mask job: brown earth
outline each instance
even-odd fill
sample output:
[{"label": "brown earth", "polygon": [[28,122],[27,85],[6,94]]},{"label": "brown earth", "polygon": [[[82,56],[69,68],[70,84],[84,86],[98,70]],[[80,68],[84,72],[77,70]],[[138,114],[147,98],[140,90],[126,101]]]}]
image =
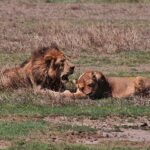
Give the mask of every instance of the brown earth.
[{"label": "brown earth", "polygon": [[[84,128],[85,127],[89,127],[95,129],[94,131],[85,131],[67,130],[64,132],[59,132],[55,130],[50,130],[47,132],[40,132],[32,133],[26,137],[26,141],[37,139],[42,141],[45,142],[63,142],[89,144],[99,144],[104,143],[108,141],[121,141],[136,142],[139,144],[140,142],[144,142],[145,144],[150,146],[150,134],[150,118],[146,117],[139,117],[135,118],[131,117],[123,117],[115,116],[103,118],[93,119],[88,118],[90,117],[77,117],[55,116],[48,116],[44,117],[38,116],[20,116],[10,115],[8,116],[2,116],[0,117],[0,121],[4,121],[19,122],[32,120],[35,121],[41,120],[41,119],[46,122],[50,125],[57,126],[71,125],[73,127],[80,126]],[[8,145],[8,147],[10,143],[5,141],[0,141],[0,148]]]},{"label": "brown earth", "polygon": [[[44,118],[44,120],[50,123],[57,124],[64,124],[74,126],[76,125],[81,126],[89,126],[89,127],[97,129],[97,132],[92,135],[89,136],[88,133],[81,132],[81,134],[76,132],[72,134],[75,134],[75,138],[78,135],[83,136],[85,136],[85,138],[89,137],[94,143],[99,143],[101,140],[101,139],[112,140],[124,140],[142,142],[142,141],[149,142],[150,142],[150,122],[149,118],[145,117],[129,118],[131,117],[126,118],[114,117],[109,117],[96,120],[92,120],[89,118],[77,118],[61,116],[51,116],[53,117],[48,117]],[[90,141],[86,140],[85,142],[87,145]],[[132,122],[129,121],[132,119]]]}]

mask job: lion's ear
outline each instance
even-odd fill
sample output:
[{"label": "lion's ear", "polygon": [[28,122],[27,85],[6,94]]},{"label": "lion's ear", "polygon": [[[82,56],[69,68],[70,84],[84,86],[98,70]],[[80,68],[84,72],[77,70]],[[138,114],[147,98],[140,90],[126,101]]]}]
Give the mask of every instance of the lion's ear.
[{"label": "lion's ear", "polygon": [[94,72],[94,76],[96,77],[97,81],[100,81],[105,79],[104,75],[100,72]]}]

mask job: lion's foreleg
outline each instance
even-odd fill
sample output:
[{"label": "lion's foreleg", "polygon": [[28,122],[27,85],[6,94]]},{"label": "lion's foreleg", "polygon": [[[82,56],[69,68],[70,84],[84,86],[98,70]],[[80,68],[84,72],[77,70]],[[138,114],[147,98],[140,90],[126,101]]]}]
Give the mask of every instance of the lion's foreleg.
[{"label": "lion's foreleg", "polygon": [[68,90],[65,91],[61,93],[64,97],[75,98],[76,99],[87,98],[87,96],[85,94],[78,90],[74,93],[72,93]]},{"label": "lion's foreleg", "polygon": [[41,85],[37,85],[37,83],[36,83],[32,74],[29,74],[29,78],[31,83],[32,89],[33,87],[34,92],[40,92],[41,88],[42,89]]}]

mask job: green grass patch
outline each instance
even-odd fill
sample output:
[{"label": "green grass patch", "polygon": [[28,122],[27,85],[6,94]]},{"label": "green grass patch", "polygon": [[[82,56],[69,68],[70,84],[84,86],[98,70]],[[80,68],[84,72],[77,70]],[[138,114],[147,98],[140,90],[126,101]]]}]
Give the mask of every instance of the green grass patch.
[{"label": "green grass patch", "polygon": [[28,142],[20,141],[16,143],[15,142],[13,146],[8,149],[9,150],[55,150],[55,147],[54,146],[50,144],[46,144],[38,142]]},{"label": "green grass patch", "polygon": [[0,56],[0,65],[5,65],[9,64],[13,65],[17,64],[17,65],[21,63],[27,59],[30,55],[30,53],[24,52],[10,53],[2,53],[1,51]]},{"label": "green grass patch", "polygon": [[31,115],[29,116],[36,115],[41,115],[39,116],[48,115],[56,115],[75,116],[89,116],[93,118],[104,117],[113,115],[132,116],[150,116],[150,106],[133,106],[130,104],[131,105],[122,104],[118,103],[120,104],[112,104],[101,106],[96,106],[98,105],[92,106],[83,106],[73,105],[57,106],[51,107],[31,105],[21,105],[7,104],[3,104],[1,105],[0,114],[3,115],[15,114],[20,115]]},{"label": "green grass patch", "polygon": [[31,121],[28,121],[24,122],[0,122],[0,138],[5,139],[12,139],[19,136],[23,136],[27,135],[32,132],[35,131],[40,131],[45,130],[47,126],[46,125],[44,122],[40,121],[40,122]]},{"label": "green grass patch", "polygon": [[[137,66],[141,64],[150,64],[150,52],[140,51],[133,51],[131,52],[123,52],[112,54],[103,54],[99,55],[98,53],[93,54],[95,55],[90,55],[90,57],[89,58],[89,54],[84,53],[77,59],[73,61],[76,64],[80,64],[84,66],[109,66],[120,66],[125,65],[131,67]],[[22,63],[24,61],[28,58],[29,58],[31,54],[29,52],[27,53],[23,53],[19,52],[17,53],[11,53],[13,54],[7,53],[0,53],[0,64],[3,65],[9,64],[13,65]]]},{"label": "green grass patch", "polygon": [[[20,115],[31,115],[29,116],[36,115],[42,116],[45,115],[56,115],[77,116],[91,116],[92,118],[103,117],[101,116],[117,115],[138,116],[142,116],[146,115],[150,116],[150,107],[148,104],[145,106],[136,106],[138,102],[134,103],[133,104],[132,100],[121,99],[114,99],[108,98],[110,99],[104,99],[96,100],[92,102],[92,105],[89,105],[84,99],[84,103],[76,103],[72,101],[68,103],[64,101],[64,103],[60,103],[60,104],[54,102],[59,100],[57,100],[53,99],[47,95],[48,96],[45,95],[35,94],[31,92],[12,92],[11,91],[5,92],[1,91],[0,94],[0,106],[1,104],[0,114],[3,115],[15,114]],[[147,101],[144,98],[143,99],[143,101]],[[135,96],[134,100],[134,102],[136,98]]]},{"label": "green grass patch", "polygon": [[[122,65],[135,66],[142,64],[149,64],[150,62],[150,52],[140,51],[135,51],[131,52],[122,52],[118,54],[116,54],[116,61],[113,63],[117,65],[117,61],[118,63],[118,65]],[[115,60],[115,55],[114,58]]]},{"label": "green grass patch", "polygon": [[126,65],[124,66],[134,67],[143,64],[149,64],[150,62],[150,52],[138,51],[133,51],[131,52],[124,52],[113,54],[101,54],[99,57],[97,54],[91,55],[90,56],[86,54],[79,56],[81,57],[73,62],[76,64],[81,64],[87,66],[95,66],[99,67],[104,66],[119,66]]},{"label": "green grass patch", "polygon": [[14,143],[16,144],[7,150],[149,150],[149,148],[145,147],[141,148],[143,149],[137,147],[127,146],[116,146],[112,144],[102,145],[94,146],[96,145],[91,146],[93,145],[87,145],[71,144],[66,144],[62,143],[58,144],[49,144],[38,142],[33,142],[35,141],[29,142],[20,141],[16,143]]}]

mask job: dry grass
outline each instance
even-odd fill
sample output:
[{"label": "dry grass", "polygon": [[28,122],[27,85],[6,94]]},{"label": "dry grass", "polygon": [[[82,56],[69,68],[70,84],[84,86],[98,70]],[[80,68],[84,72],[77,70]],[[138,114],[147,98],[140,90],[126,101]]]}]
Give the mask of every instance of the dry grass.
[{"label": "dry grass", "polygon": [[130,4],[112,4],[108,5],[102,4],[97,5],[95,4],[70,4],[66,5],[64,4],[28,3],[24,3],[16,0],[9,2],[0,1],[0,20],[1,18],[0,27],[0,41],[1,39],[0,47],[0,51],[6,51],[10,52],[17,51],[31,51],[37,48],[37,47],[45,45],[46,46],[50,44],[53,40],[66,50],[72,54],[76,55],[80,52],[85,51],[91,53],[91,50],[97,53],[102,52],[107,53],[111,53],[123,51],[140,50],[150,50],[150,38],[149,34],[150,32],[149,19],[150,5],[142,4],[128,5]]},{"label": "dry grass", "polygon": [[[51,4],[43,2],[39,0],[33,3],[30,0],[26,1],[13,0],[11,1],[0,1],[0,41],[0,58],[1,66],[9,66],[17,64],[23,61],[29,56],[29,52],[34,50],[40,46],[48,46],[53,41],[59,44],[68,55],[75,56],[75,63],[80,66],[82,72],[87,66],[92,68],[97,67],[106,67],[104,71],[108,74],[114,74],[119,76],[123,73],[118,72],[120,68],[124,64],[123,71],[126,66],[127,68],[132,75],[144,71],[143,75],[149,76],[149,71],[143,69],[142,66],[139,71],[139,64],[145,65],[145,64],[149,65],[149,53],[144,52],[130,53],[124,53],[109,55],[102,55],[102,53],[115,53],[123,51],[150,51],[150,24],[149,26],[150,18],[150,4],[93,4],[79,3],[69,4]],[[78,69],[76,74],[79,74],[80,70]],[[115,65],[119,67],[114,69]],[[113,69],[115,72],[111,73]]]},{"label": "dry grass", "polygon": [[[75,56],[75,64],[79,66],[77,70],[76,75],[72,78],[78,77],[78,75],[88,68],[92,68],[96,67],[103,70],[109,75],[121,76],[128,75],[128,76],[138,74],[149,76],[149,71],[141,67],[139,70],[139,65],[149,65],[149,53],[143,52],[139,52],[135,53],[135,51],[148,51],[150,50],[150,24],[149,26],[150,18],[150,4],[98,4],[85,4],[87,3],[79,4],[50,4],[40,1],[40,0],[33,3],[31,1],[17,0],[13,0],[11,1],[0,1],[0,41],[0,57],[1,67],[5,65],[5,67],[18,64],[26,59],[30,55],[29,51],[33,51],[40,46],[48,46],[53,41],[59,44],[68,55]],[[134,51],[131,53],[123,53],[110,55],[101,53],[116,53],[123,51]],[[122,70],[125,72],[120,72],[122,64],[123,65]],[[55,101],[57,103],[61,103],[61,100]],[[128,74],[125,69],[127,66]],[[28,99],[26,95],[24,99]],[[44,101],[48,101],[46,97]],[[118,68],[114,67],[118,65]]]},{"label": "dry grass", "polygon": [[[150,4],[139,3],[133,4],[94,4],[104,0],[92,0],[92,3],[85,3],[85,0],[61,0],[64,2],[70,2],[74,1],[75,3],[51,3],[51,0],[0,0],[0,68],[7,68],[18,64],[24,61],[30,56],[30,52],[41,46],[48,46],[53,40],[64,50],[65,54],[70,55],[76,66],[76,73],[70,78],[77,78],[85,69],[99,69],[107,75],[120,76],[133,76],[140,75],[150,77],[150,72],[149,68],[150,60]],[[115,136],[123,133],[121,128],[118,124],[119,116],[122,124],[126,123],[130,129],[135,128],[129,124],[133,123],[136,117],[137,122],[146,127],[139,128],[144,131],[144,140],[146,137],[146,130],[150,128],[149,120],[150,116],[149,110],[150,102],[149,97],[131,97],[127,99],[102,99],[93,101],[88,99],[80,100],[75,100],[58,98],[48,95],[43,95],[35,93],[30,89],[20,89],[15,91],[11,90],[0,91],[0,103],[1,107],[0,112],[0,130],[5,136],[16,131],[16,135],[10,142],[15,145],[9,149],[48,149],[47,145],[33,143],[35,141],[51,144],[51,141],[60,148],[54,148],[57,149],[93,149],[92,147],[76,146],[62,146],[58,143],[62,141],[66,143],[66,139],[68,139],[68,144],[72,143],[80,143],[84,144],[89,142],[95,146],[95,142],[98,142],[98,148],[103,149],[103,145],[108,145],[109,150],[112,142],[113,149],[122,149],[116,146],[122,146],[124,150],[129,141],[118,141],[121,138]],[[63,125],[62,120],[57,125],[53,122],[48,124],[48,131],[41,130],[37,128],[46,123],[43,116],[51,117],[52,114],[58,118],[70,116],[68,122],[76,123],[81,119],[82,126]],[[132,148],[137,147],[147,149],[149,143],[140,142],[136,141],[133,145],[132,141],[128,146]],[[95,119],[96,125],[103,126],[105,130],[100,127],[97,132],[96,136],[89,133]],[[38,129],[39,132],[32,132],[28,135],[18,136],[18,133],[26,131],[25,128],[29,130],[33,128]],[[109,115],[113,123],[116,117],[116,124],[112,125],[110,121],[104,121]],[[70,83],[66,86],[70,89],[75,89],[74,84]],[[91,123],[88,127],[82,125],[85,120]],[[0,142],[0,149],[5,143],[5,141]],[[101,133],[106,135],[102,141]],[[60,2],[60,0],[52,0],[52,2]],[[111,134],[115,131],[119,134],[115,135]],[[22,124],[17,126],[19,119]],[[17,123],[12,127],[12,122]],[[117,0],[106,0],[113,2]],[[60,132],[59,130],[64,130],[64,133]],[[24,120],[24,116],[29,119]],[[138,116],[142,116],[140,121]],[[31,143],[27,143],[24,141],[30,141]],[[114,143],[114,137],[117,139]],[[132,0],[135,2],[140,0]],[[107,130],[109,134],[105,134]],[[89,121],[87,116],[90,116]],[[34,125],[33,121],[37,122]],[[139,135],[139,130],[136,131]],[[18,141],[21,143],[14,143]],[[82,3],[77,3],[77,1]],[[7,123],[2,123],[4,121]]]}]

